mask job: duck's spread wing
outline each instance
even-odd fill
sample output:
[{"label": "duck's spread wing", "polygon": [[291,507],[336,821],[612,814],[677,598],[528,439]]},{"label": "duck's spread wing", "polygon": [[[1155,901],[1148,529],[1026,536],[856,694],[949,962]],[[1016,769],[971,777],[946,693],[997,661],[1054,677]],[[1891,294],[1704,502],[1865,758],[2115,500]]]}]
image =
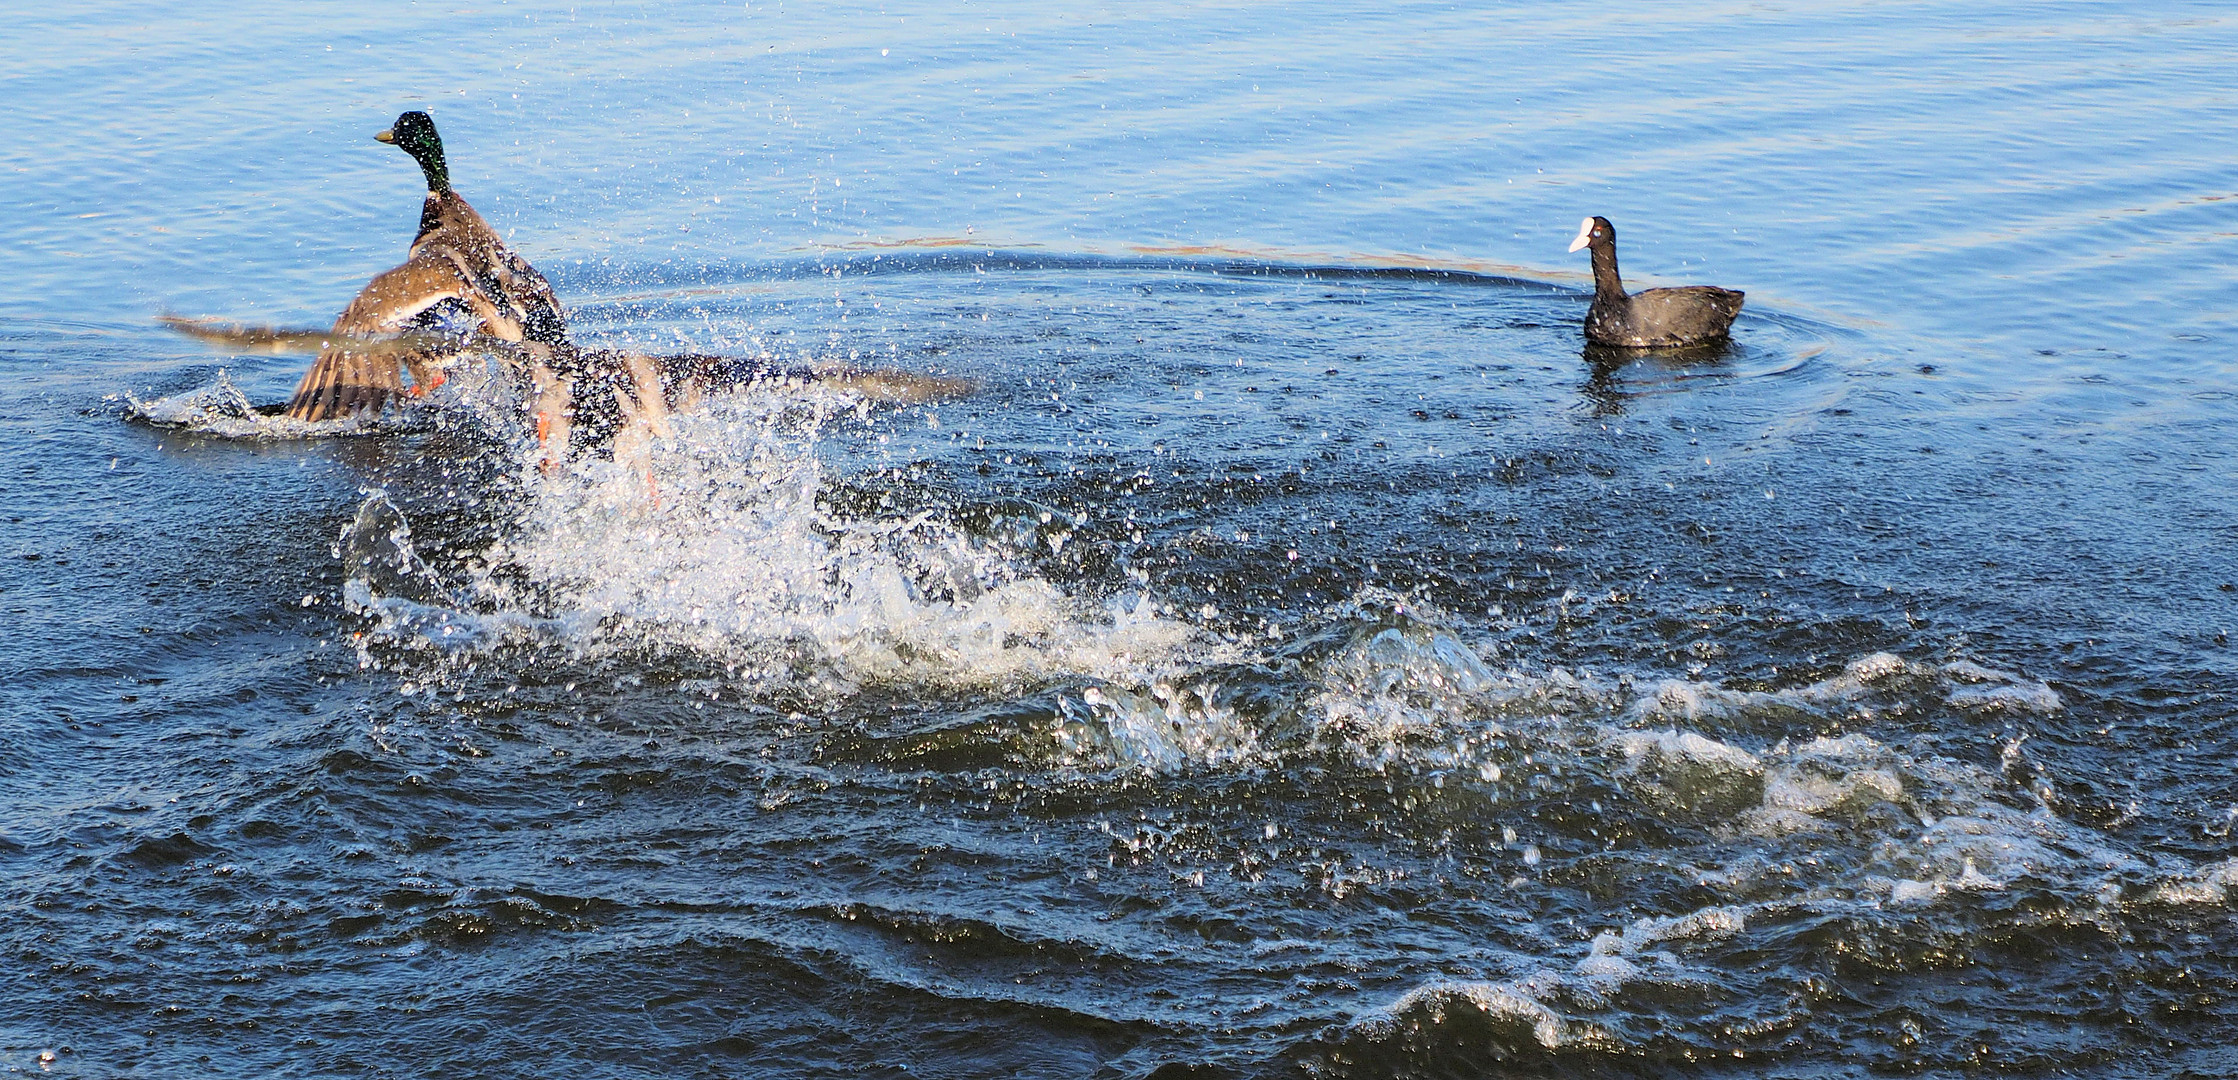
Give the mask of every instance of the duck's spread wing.
[{"label": "duck's spread wing", "polygon": [[405,263],[373,278],[345,309],[333,327],[333,340],[325,344],[291,400],[285,415],[302,421],[319,421],[353,414],[362,410],[378,411],[402,390],[401,368],[405,356],[384,342],[362,340],[400,331],[416,316],[437,303],[458,298],[478,310],[489,306],[451,260],[434,251],[416,254]]}]

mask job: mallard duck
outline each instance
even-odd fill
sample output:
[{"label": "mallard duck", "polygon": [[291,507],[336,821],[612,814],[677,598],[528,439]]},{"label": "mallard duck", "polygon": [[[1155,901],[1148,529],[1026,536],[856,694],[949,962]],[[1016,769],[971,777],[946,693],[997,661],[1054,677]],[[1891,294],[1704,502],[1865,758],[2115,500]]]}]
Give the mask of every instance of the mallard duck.
[{"label": "mallard duck", "polygon": [[1596,290],[1585,320],[1585,338],[1597,345],[1628,347],[1680,346],[1712,342],[1727,338],[1730,327],[1743,305],[1744,292],[1711,286],[1694,286],[1650,289],[1626,295],[1618,272],[1614,226],[1605,217],[1586,217],[1568,251],[1590,248]]},{"label": "mallard duck", "polygon": [[565,313],[546,279],[502,240],[450,185],[442,144],[429,114],[411,110],[375,139],[401,147],[421,165],[429,189],[407,261],[371,279],[327,331],[312,331],[228,326],[164,316],[170,327],[211,343],[273,351],[317,350],[318,356],[287,407],[286,416],[307,422],[378,411],[405,392],[402,373],[410,372],[414,396],[443,381],[442,368],[465,351],[494,354],[528,386],[545,469],[556,469],[574,451],[601,446],[626,451],[670,432],[669,414],[694,407],[709,394],[765,380],[815,381],[852,390],[874,400],[905,403],[959,395],[971,388],[967,381],[895,371],[814,371],[791,369],[756,360],[696,354],[659,356],[620,350],[579,348],[570,340]]},{"label": "mallard duck", "polygon": [[[428,113],[409,110],[375,139],[403,148],[421,166],[428,186],[417,233],[404,263],[374,277],[345,308],[288,406],[287,415],[299,420],[316,421],[382,407],[403,391],[400,368],[411,371],[415,393],[442,381],[438,364],[448,357],[445,350],[374,348],[363,341],[438,327],[456,331],[462,344],[468,337],[479,336],[522,345],[532,368],[548,365],[553,349],[567,345],[565,314],[544,277],[505,244],[487,222],[451,187],[440,137]],[[556,380],[537,377],[540,386]]]}]

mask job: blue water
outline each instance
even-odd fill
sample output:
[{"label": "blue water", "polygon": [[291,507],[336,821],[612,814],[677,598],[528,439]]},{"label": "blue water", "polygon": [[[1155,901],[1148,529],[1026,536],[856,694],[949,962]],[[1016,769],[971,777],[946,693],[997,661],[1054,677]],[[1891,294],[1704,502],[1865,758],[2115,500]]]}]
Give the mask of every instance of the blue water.
[{"label": "blue water", "polygon": [[[2231,627],[2238,622],[2234,181],[2238,16],[2215,4],[1349,5],[487,7],[23,8],[0,20],[0,219],[13,257],[0,289],[0,996],[0,1069],[65,1075],[1426,1076],[2222,1076],[2238,1073]],[[546,477],[498,389],[469,378],[376,434],[293,439],[223,402],[284,402],[309,358],[219,352],[160,328],[157,313],[317,328],[410,242],[422,178],[374,133],[411,107],[436,117],[458,189],[554,283],[584,340],[965,377],[968,395],[900,406],[819,387],[743,391],[685,419],[642,467],[592,458]],[[1745,288],[1733,345],[1708,358],[1582,355],[1585,258],[1562,250],[1588,213],[1615,220],[1628,282]]]}]

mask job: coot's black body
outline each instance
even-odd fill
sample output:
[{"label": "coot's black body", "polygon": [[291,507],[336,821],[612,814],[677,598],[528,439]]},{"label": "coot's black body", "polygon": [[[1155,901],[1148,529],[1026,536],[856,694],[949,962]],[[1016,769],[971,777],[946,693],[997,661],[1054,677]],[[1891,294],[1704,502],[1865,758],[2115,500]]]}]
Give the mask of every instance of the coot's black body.
[{"label": "coot's black body", "polygon": [[1586,218],[1570,251],[1590,246],[1596,293],[1585,319],[1585,336],[1596,345],[1623,347],[1667,347],[1709,343],[1727,338],[1731,324],[1743,306],[1744,292],[1711,286],[1659,288],[1626,295],[1619,276],[1613,225],[1603,217]]}]

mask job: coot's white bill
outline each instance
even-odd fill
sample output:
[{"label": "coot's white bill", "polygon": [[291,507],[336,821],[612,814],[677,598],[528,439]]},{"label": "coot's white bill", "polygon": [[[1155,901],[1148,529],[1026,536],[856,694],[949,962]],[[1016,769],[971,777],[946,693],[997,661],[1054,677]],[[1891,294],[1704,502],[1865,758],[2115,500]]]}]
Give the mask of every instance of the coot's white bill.
[{"label": "coot's white bill", "polygon": [[1589,216],[1583,219],[1580,232],[1570,245],[1568,251],[1573,253],[1587,247],[1591,242],[1595,219]]}]

